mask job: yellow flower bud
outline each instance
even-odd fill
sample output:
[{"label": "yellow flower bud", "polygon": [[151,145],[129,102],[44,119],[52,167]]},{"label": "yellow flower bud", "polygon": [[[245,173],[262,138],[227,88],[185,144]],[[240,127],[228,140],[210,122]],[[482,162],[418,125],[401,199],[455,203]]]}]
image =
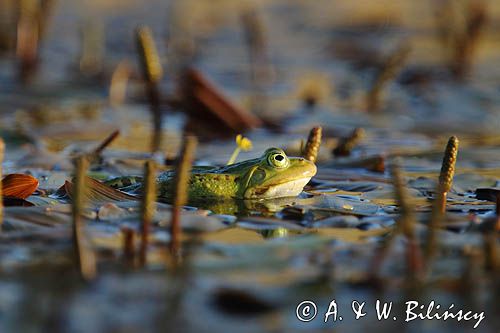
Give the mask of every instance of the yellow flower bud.
[{"label": "yellow flower bud", "polygon": [[240,134],[239,133],[236,137],[236,143],[238,147],[239,148],[244,151],[248,151],[252,149],[253,148],[251,140],[245,137],[244,137]]}]

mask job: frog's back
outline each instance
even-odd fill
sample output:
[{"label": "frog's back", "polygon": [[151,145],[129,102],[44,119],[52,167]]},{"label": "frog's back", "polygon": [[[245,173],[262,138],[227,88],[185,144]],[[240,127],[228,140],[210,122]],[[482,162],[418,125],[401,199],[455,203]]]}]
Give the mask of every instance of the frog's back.
[{"label": "frog's back", "polygon": [[[236,181],[237,175],[232,174],[222,173],[217,169],[207,169],[194,168],[189,179],[188,194],[191,199],[218,198],[222,197],[233,198],[237,196],[238,190],[238,185]],[[158,177],[159,195],[162,198],[171,198],[172,194],[174,191],[174,183],[175,173],[172,171],[168,171],[163,173]]]}]

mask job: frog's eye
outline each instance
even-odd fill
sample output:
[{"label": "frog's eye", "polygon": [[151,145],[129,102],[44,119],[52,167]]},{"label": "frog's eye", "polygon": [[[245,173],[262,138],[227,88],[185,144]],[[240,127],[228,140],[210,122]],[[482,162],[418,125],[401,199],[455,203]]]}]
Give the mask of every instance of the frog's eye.
[{"label": "frog's eye", "polygon": [[268,160],[269,164],[274,167],[279,168],[284,168],[288,166],[289,162],[288,158],[282,153],[274,153],[270,155],[269,154]]}]

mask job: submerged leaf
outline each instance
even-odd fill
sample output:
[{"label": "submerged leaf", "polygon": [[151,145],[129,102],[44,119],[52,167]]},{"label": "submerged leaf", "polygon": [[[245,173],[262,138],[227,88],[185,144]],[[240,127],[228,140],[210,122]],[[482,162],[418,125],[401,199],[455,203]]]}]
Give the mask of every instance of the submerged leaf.
[{"label": "submerged leaf", "polygon": [[21,174],[11,174],[2,179],[2,185],[3,195],[6,197],[25,199],[31,195],[38,187],[39,183],[37,179],[29,175]]}]

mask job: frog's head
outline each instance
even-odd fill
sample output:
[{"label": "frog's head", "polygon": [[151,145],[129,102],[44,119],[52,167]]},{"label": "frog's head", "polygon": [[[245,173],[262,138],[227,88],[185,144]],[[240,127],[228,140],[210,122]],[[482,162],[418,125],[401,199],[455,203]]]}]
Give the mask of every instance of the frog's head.
[{"label": "frog's head", "polygon": [[240,196],[245,199],[273,198],[280,197],[297,196],[303,189],[303,188],[316,173],[316,168],[315,164],[303,158],[295,157],[288,157],[282,149],[276,148],[268,148],[261,158],[256,159],[254,164],[245,169],[245,174],[240,179]]}]

